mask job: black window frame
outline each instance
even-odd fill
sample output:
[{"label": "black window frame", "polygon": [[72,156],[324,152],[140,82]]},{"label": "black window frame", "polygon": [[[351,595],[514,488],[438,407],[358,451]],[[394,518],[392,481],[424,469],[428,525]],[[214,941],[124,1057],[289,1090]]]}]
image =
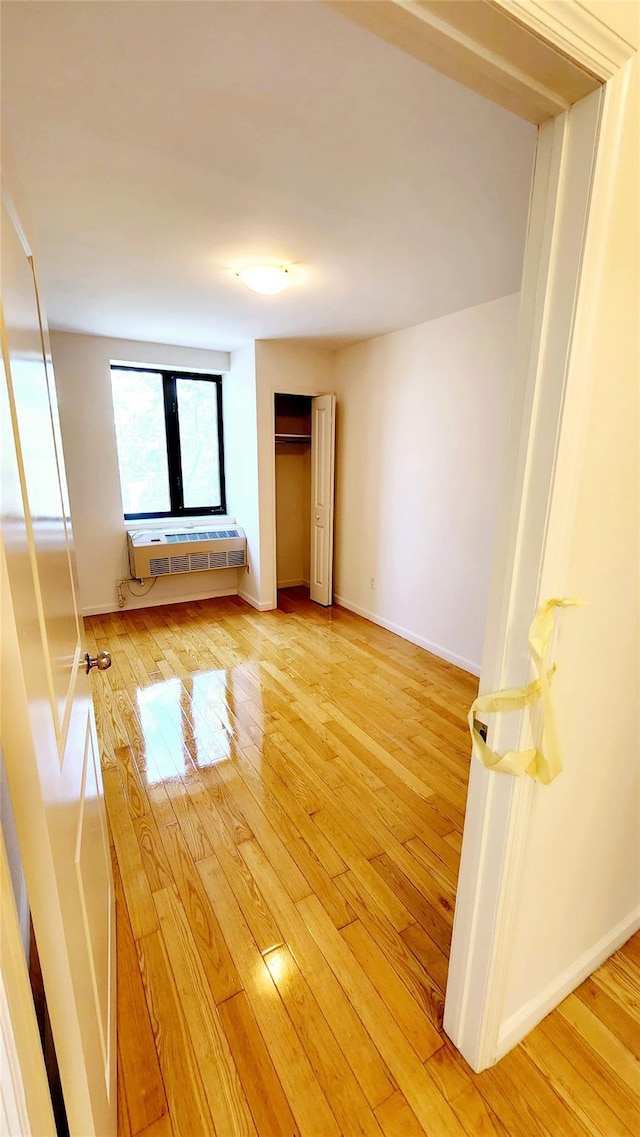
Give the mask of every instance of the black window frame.
[{"label": "black window frame", "polygon": [[[167,455],[170,507],[169,511],[124,513],[124,520],[139,520],[159,518],[223,515],[227,513],[224,457],[222,375],[194,373],[177,369],[170,370],[149,366],[122,365],[112,362],[109,370],[160,375],[162,379],[165,432]],[[217,413],[220,493],[221,506],[184,507],[184,503],[177,389],[177,379],[184,379],[215,384],[217,392]]]}]

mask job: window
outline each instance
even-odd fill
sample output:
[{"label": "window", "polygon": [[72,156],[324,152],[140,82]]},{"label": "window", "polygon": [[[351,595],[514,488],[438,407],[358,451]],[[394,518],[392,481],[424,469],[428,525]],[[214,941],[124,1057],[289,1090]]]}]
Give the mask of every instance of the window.
[{"label": "window", "polygon": [[125,519],[226,513],[223,452],[222,377],[115,365],[111,369],[117,445]]}]

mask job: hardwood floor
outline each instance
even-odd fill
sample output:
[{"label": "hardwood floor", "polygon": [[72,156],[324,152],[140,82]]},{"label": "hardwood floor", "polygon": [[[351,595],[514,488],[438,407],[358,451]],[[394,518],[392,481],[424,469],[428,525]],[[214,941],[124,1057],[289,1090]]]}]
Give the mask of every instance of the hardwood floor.
[{"label": "hardwood floor", "polygon": [[260,614],[235,597],[87,619],[90,649],[110,648],[114,667],[95,679],[94,689],[115,870],[118,942],[119,1134],[149,1137],[354,1137],[374,1134],[389,1137],[625,1135],[636,1131],[640,1104],[640,936],[636,936],[496,1067],[476,1077],[442,1034],[441,1023],[469,762],[465,714],[477,688],[475,679],[393,635],[341,609],[320,610],[295,589],[281,596],[281,610]]}]

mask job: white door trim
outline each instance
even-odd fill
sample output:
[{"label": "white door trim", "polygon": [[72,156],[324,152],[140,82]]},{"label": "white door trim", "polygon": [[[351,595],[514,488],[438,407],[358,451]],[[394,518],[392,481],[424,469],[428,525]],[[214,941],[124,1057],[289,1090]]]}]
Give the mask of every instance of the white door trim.
[{"label": "white door trim", "polygon": [[489,0],[490,4],[503,10],[557,48],[575,62],[605,82],[612,78],[637,49],[589,10],[573,0],[553,4],[539,0]]},{"label": "white door trim", "polygon": [[350,0],[334,0],[330,5],[352,20],[425,63],[533,123],[540,124],[561,113],[608,80],[633,55],[636,46],[628,42],[579,0],[468,0],[463,4],[447,4],[446,0],[384,0],[373,5]]}]

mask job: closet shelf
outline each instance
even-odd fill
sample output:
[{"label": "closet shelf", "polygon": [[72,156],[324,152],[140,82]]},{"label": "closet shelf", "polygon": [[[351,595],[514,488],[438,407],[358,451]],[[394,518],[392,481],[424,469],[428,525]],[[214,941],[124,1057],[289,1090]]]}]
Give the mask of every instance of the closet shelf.
[{"label": "closet shelf", "polygon": [[295,434],[275,433],[275,443],[306,443],[311,442],[311,434]]}]

